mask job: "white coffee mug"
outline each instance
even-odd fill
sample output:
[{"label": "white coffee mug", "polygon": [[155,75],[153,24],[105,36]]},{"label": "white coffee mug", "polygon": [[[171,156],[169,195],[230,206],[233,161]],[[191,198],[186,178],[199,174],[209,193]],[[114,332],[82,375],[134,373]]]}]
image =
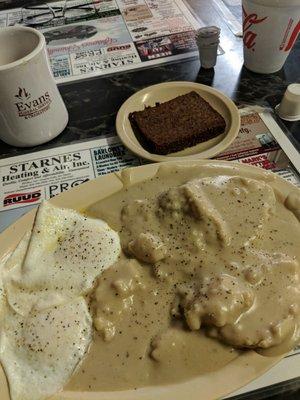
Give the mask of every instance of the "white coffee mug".
[{"label": "white coffee mug", "polygon": [[46,142],[58,136],[68,124],[68,112],[58,90],[51,71],[47,56],[45,39],[42,33],[32,28],[19,26],[0,29],[0,139],[11,145],[23,147],[35,146]]}]

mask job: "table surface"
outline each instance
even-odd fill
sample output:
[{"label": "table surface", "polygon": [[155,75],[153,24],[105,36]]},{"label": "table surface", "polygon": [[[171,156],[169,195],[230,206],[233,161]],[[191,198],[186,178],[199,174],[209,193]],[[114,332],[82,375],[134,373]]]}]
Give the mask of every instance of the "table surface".
[{"label": "table surface", "polygon": [[[69,124],[62,134],[47,144],[33,148],[26,149],[12,147],[0,141],[0,157],[11,156],[44,149],[88,139],[95,138],[105,135],[111,135],[115,133],[115,119],[117,111],[125,100],[137,91],[145,87],[156,83],[181,80],[197,82],[213,86],[226,94],[239,104],[255,104],[274,107],[279,103],[288,84],[300,81],[300,38],[291,53],[283,69],[277,73],[270,75],[262,75],[253,73],[243,68],[242,39],[235,37],[213,6],[211,1],[201,0],[187,0],[197,16],[207,25],[215,24],[221,27],[221,45],[225,53],[218,57],[218,61],[214,70],[208,70],[200,69],[200,63],[198,58],[160,66],[154,68],[121,74],[116,74],[103,78],[99,77],[74,83],[62,84],[59,88],[69,112]],[[285,123],[290,131],[290,135],[296,146],[300,149],[300,122],[296,123]],[[7,0],[0,4],[0,8],[10,4],[30,4],[25,0]]]},{"label": "table surface", "polygon": [[[70,119],[67,128],[54,140],[44,145],[25,149],[12,147],[0,141],[0,158],[45,149],[107,135],[113,135],[115,131],[115,119],[117,111],[125,100],[138,90],[153,84],[179,80],[196,82],[213,86],[226,94],[239,104],[254,104],[263,106],[274,107],[279,103],[287,86],[291,83],[300,82],[300,39],[296,44],[282,70],[272,75],[262,75],[253,73],[243,68],[242,45],[242,39],[235,37],[222,18],[215,9],[211,1],[203,0],[187,0],[195,14],[207,25],[216,25],[221,27],[221,45],[225,53],[219,56],[217,64],[214,70],[205,70],[200,68],[200,63],[198,58],[160,66],[145,70],[113,75],[103,78],[95,78],[79,82],[60,85],[59,88],[68,109]],[[300,378],[285,385],[275,385],[274,389],[254,394],[247,398],[256,400],[266,398],[277,400],[295,400],[300,398]],[[289,137],[297,148],[300,149],[300,122],[289,123],[284,122],[290,132]],[[31,2],[19,0],[0,0],[0,8],[27,4]]]}]

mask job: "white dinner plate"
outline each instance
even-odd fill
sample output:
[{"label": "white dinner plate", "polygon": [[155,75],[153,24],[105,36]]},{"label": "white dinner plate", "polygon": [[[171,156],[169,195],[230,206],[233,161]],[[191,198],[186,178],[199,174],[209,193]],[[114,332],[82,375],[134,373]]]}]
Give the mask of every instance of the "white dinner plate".
[{"label": "white dinner plate", "polygon": [[[227,149],[237,136],[240,128],[240,117],[239,112],[232,100],[217,90],[208,86],[192,82],[171,82],[154,85],[137,92],[124,102],[117,115],[116,122],[116,131],[123,144],[135,154],[145,159],[158,162],[176,160],[189,160],[204,159],[213,157]],[[158,102],[160,103],[168,101],[178,96],[191,92],[195,91],[208,102],[217,111],[222,115],[226,122],[226,128],[224,133],[215,138],[178,152],[165,155],[160,155],[152,153],[146,150],[138,140],[132,128],[129,118],[129,114],[135,111],[142,111],[147,106],[154,106]]]},{"label": "white dinner plate", "polygon": [[[136,390],[131,390],[104,392],[62,392],[53,396],[50,400],[172,400],[210,400],[222,397],[250,382],[261,375],[278,362],[284,356],[268,357],[262,356],[251,350],[244,352],[224,367],[217,371],[192,378],[186,381],[172,384],[140,388]],[[161,164],[155,163],[127,169],[120,172],[105,175],[58,195],[50,200],[52,204],[62,207],[72,208],[81,211],[87,209],[90,205],[119,191],[123,188],[123,182],[132,184],[152,178],[156,173]],[[292,192],[299,193],[300,191],[295,186],[274,174],[259,168],[233,162],[210,160],[200,160],[196,161],[178,161],[175,165],[190,166],[201,166],[201,177],[220,175],[236,175],[263,180],[271,185],[277,193],[285,197]],[[36,209],[26,214],[0,234],[0,261],[15,248],[17,244],[23,236],[32,227]],[[5,376],[0,364],[0,400],[9,400],[9,393]],[[211,167],[218,167],[217,171]]]}]

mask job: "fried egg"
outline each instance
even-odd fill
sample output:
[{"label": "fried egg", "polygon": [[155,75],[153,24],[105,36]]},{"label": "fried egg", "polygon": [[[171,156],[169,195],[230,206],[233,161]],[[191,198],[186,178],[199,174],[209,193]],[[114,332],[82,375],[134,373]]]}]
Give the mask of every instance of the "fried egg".
[{"label": "fried egg", "polygon": [[38,209],[32,230],[25,235],[11,255],[0,266],[0,361],[5,371],[9,383],[11,400],[44,400],[63,388],[86,353],[92,338],[92,321],[84,296],[93,286],[94,280],[117,260],[120,252],[119,235],[104,222],[98,219],[87,218],[76,211],[55,207],[45,201]]},{"label": "fried egg", "polygon": [[7,305],[2,323],[0,338],[0,360],[5,371],[9,383],[11,400],[43,400],[61,390],[68,380],[76,367],[82,359],[87,350],[92,338],[92,321],[85,301],[82,297],[75,299],[69,303],[38,312],[34,310],[24,317],[18,314]]},{"label": "fried egg", "polygon": [[38,210],[31,235],[26,235],[20,243],[4,267],[4,286],[9,304],[16,312],[22,315],[27,315],[31,309],[41,310],[64,303],[78,296],[85,294],[93,287],[96,277],[116,261],[120,253],[121,248],[118,234],[107,225],[103,220],[88,218],[73,210],[56,207],[45,201]]}]

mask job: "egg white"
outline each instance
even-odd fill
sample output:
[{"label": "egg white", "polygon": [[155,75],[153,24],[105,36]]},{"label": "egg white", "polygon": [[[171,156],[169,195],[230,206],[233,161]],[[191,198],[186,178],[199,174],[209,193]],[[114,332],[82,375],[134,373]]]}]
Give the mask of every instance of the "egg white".
[{"label": "egg white", "polygon": [[96,277],[116,261],[120,252],[120,243],[118,234],[109,227],[104,221],[85,217],[73,210],[56,207],[45,201],[39,208],[32,230],[31,236],[25,236],[6,264],[3,278],[7,299],[11,307],[20,314],[25,315],[33,308],[41,310],[61,304],[87,292],[93,287]]},{"label": "egg white", "polygon": [[0,336],[0,360],[5,371],[9,383],[11,400],[43,400],[61,390],[78,364],[79,364],[87,350],[92,338],[92,321],[85,300],[82,298],[78,298],[69,303],[38,312],[32,311],[25,317],[18,314],[7,305]]}]

